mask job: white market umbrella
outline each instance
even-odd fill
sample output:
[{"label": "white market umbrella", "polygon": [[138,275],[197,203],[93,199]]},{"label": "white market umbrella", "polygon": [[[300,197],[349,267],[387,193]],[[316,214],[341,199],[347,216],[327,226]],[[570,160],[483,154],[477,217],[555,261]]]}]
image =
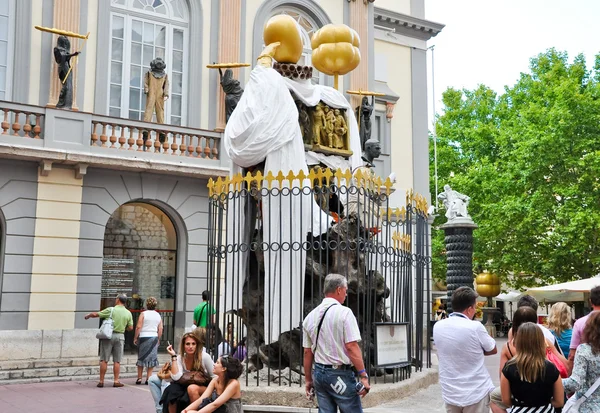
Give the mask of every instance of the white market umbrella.
[{"label": "white market umbrella", "polygon": [[492,298],[496,301],[509,302],[514,302],[519,300],[524,294],[525,293],[514,291],[509,291],[511,292],[499,294],[498,296]]},{"label": "white market umbrella", "polygon": [[541,287],[531,288],[526,291],[526,293],[534,297],[539,301],[543,300],[552,302],[563,301],[573,302],[578,301],[584,301],[584,294],[589,292],[592,288],[600,285],[600,277],[596,276],[591,278],[562,283],[558,284]]}]

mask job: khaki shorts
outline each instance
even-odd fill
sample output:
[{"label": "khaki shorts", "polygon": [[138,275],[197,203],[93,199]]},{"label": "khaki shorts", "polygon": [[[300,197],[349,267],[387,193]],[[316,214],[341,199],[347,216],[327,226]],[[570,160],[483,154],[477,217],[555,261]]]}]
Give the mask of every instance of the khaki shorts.
[{"label": "khaki shorts", "polygon": [[502,401],[501,392],[501,391],[500,387],[496,387],[490,394],[491,402],[495,404],[497,406],[504,410],[508,409],[508,406],[504,405]]},{"label": "khaki shorts", "polygon": [[489,413],[490,393],[483,398],[478,402],[474,404],[467,406],[462,407],[448,404],[447,402],[445,405],[447,413]]},{"label": "khaki shorts", "polygon": [[104,361],[108,362],[112,353],[113,363],[120,363],[123,354],[124,346],[124,340],[125,342],[124,334],[120,333],[113,333],[112,338],[100,340],[100,361]]}]

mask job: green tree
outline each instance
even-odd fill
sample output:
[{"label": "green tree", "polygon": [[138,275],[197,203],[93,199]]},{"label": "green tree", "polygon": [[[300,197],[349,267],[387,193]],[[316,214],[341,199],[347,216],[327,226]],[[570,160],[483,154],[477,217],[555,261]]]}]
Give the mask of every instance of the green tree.
[{"label": "green tree", "polygon": [[[439,186],[448,183],[455,189],[470,196],[469,212],[479,227],[474,233],[474,265],[496,272],[513,287],[540,285],[594,276],[600,271],[600,55],[596,59],[594,71],[588,71],[584,57],[579,55],[570,64],[567,54],[552,49],[531,59],[529,73],[522,73],[516,84],[499,95],[482,84],[473,91],[449,89],[443,94],[444,111],[436,121]],[[445,277],[443,230],[434,231],[432,244],[434,277],[440,279]],[[442,210],[433,226],[446,222]],[[433,145],[431,145],[431,181],[433,186]]]}]

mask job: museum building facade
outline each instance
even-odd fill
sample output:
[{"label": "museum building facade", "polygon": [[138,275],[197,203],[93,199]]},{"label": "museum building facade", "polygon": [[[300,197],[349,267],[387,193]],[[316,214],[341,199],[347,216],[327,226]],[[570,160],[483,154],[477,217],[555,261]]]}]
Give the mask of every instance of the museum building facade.
[{"label": "museum building facade", "polygon": [[[329,23],[346,23],[360,34],[362,61],[356,70],[340,79],[340,90],[370,90],[382,94],[375,99],[372,136],[381,142],[382,154],[374,166],[381,177],[395,173],[397,180],[392,200],[401,207],[409,189],[429,197],[426,42],[441,31],[444,26],[424,19],[424,0],[293,0],[4,0],[0,2],[0,109],[2,116],[0,139],[0,350],[0,359],[81,357],[95,355],[93,329],[98,327],[98,320],[84,320],[84,314],[111,305],[118,291],[128,293],[130,310],[140,312],[147,297],[156,296],[165,321],[165,339],[173,341],[192,321],[192,313],[207,285],[208,179],[229,175],[230,164],[222,144],[225,116],[224,96],[219,83],[219,72],[205,67],[212,62],[246,62],[253,65],[264,45],[261,37],[264,24],[272,15],[284,13],[294,18],[301,28],[304,46],[301,64],[311,65],[310,34]],[[170,88],[164,108],[165,124],[143,122],[145,105],[144,76],[157,56],[166,61]],[[71,51],[81,51],[81,55],[72,58],[73,110],[56,109],[62,86],[54,53],[58,34],[40,30],[36,26],[81,34],[83,38],[71,37]],[[333,78],[314,70],[312,82],[333,86]],[[250,76],[251,67],[233,70],[243,86]],[[359,98],[347,95],[354,108]]]}]

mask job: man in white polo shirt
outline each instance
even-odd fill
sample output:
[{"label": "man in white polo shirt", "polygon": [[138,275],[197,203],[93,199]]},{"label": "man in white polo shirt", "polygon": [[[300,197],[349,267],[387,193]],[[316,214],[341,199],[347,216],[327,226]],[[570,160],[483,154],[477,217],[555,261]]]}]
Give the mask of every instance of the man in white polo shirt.
[{"label": "man in white polo shirt", "polygon": [[491,338],[482,324],[473,320],[476,310],[476,303],[477,293],[469,287],[460,287],[454,291],[451,298],[453,313],[446,319],[439,321],[434,325],[433,336],[439,360],[439,380],[442,390],[442,394],[448,413],[489,413],[490,394],[494,388],[491,378],[484,364],[484,356],[497,354],[496,342]]}]

